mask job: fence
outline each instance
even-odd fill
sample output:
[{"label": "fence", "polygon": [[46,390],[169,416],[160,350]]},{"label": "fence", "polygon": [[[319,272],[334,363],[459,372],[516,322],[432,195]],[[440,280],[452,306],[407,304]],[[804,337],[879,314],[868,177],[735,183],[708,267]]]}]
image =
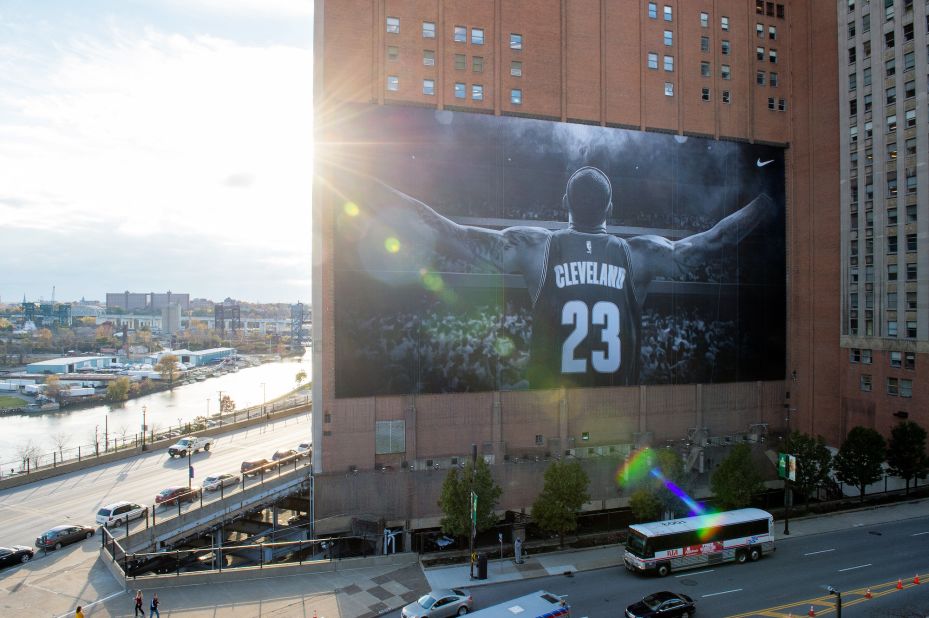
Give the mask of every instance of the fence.
[{"label": "fence", "polygon": [[148,444],[171,439],[212,428],[221,427],[263,416],[269,417],[282,411],[308,404],[311,398],[306,395],[300,395],[223,414],[218,413],[208,417],[198,417],[183,424],[146,432],[144,436],[139,432],[132,434],[127,433],[115,435],[111,432],[104,433],[97,442],[73,447],[63,448],[49,452],[38,452],[37,447],[22,446],[19,459],[0,463],[0,480],[14,476],[26,475],[64,464],[82,461],[129,449],[140,449],[144,444]]}]

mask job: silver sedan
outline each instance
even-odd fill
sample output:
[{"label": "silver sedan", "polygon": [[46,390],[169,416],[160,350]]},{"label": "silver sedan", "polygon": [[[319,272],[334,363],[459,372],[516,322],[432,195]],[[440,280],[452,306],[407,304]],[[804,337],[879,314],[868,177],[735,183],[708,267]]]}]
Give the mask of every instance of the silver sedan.
[{"label": "silver sedan", "polygon": [[465,589],[440,589],[431,591],[414,602],[404,607],[401,614],[403,618],[440,618],[464,615],[471,611],[473,604],[472,596]]},{"label": "silver sedan", "polygon": [[216,491],[222,488],[233,485],[237,485],[240,481],[240,476],[236,474],[227,473],[223,474],[211,475],[205,478],[202,484],[202,488],[207,491]]}]

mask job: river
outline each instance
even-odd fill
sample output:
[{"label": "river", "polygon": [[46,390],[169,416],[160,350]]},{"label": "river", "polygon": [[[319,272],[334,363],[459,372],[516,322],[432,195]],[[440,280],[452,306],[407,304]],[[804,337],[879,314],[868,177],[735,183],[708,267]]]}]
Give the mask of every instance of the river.
[{"label": "river", "polygon": [[149,429],[157,430],[219,412],[219,392],[230,396],[239,409],[269,401],[294,389],[296,385],[295,376],[301,369],[307,373],[307,381],[312,380],[311,361],[311,349],[301,358],[289,358],[248,368],[216,377],[130,400],[118,405],[107,404],[88,408],[0,417],[0,464],[19,460],[21,446],[30,442],[44,452],[56,451],[56,436],[67,436],[66,449],[93,444],[96,430],[102,443],[106,428],[111,439],[124,433],[130,437],[141,429],[144,406]]}]

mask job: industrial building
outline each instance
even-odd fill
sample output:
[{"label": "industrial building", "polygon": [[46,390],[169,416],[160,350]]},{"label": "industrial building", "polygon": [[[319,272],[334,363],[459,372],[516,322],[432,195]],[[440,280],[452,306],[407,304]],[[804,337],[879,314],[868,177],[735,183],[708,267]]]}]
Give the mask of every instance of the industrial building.
[{"label": "industrial building", "polygon": [[[314,466],[323,476],[411,468],[417,479],[398,479],[398,496],[384,496],[375,477],[366,486],[400,518],[420,522],[435,516],[434,499],[444,474],[430,472],[462,463],[473,443],[494,466],[553,456],[618,457],[643,444],[681,444],[689,465],[702,467],[700,449],[718,439],[756,440],[788,428],[824,435],[834,445],[863,417],[850,414],[840,391],[845,350],[840,341],[840,203],[837,35],[839,14],[832,2],[724,0],[471,0],[317,0],[315,14],[316,183],[314,190],[314,367]],[[614,371],[604,387],[526,379],[523,366],[539,354],[520,338],[540,324],[532,278],[500,266],[508,253],[484,231],[529,226],[529,243],[565,228],[572,175],[590,167],[606,178],[614,199],[605,231],[635,248],[643,235],[673,241],[713,228],[740,207],[773,197],[774,221],[764,221],[767,241],[747,235],[744,247],[722,257],[734,274],[691,273],[691,281],[658,278],[629,298],[658,329],[632,321],[644,359],[661,348],[676,356],[679,327],[745,330],[766,360],[739,345],[730,367],[690,376],[658,375],[648,362],[621,376],[610,348],[594,349],[590,362],[576,356],[588,327],[601,332],[606,346],[615,301],[582,327],[583,305],[571,305],[572,338],[559,353],[569,371]],[[497,473],[509,478],[505,508],[525,507],[538,488],[532,472],[504,465]],[[562,285],[597,278],[595,262],[566,263],[551,275]],[[352,503],[320,504],[323,513],[376,507],[359,488]],[[466,233],[496,248],[486,261],[467,256]],[[752,301],[745,274],[757,272],[769,295]],[[750,246],[762,251],[781,246],[766,265],[752,264]],[[592,499],[612,505],[608,470]],[[725,354],[690,344],[715,368]],[[458,325],[486,323],[494,333],[462,331]],[[396,339],[372,341],[371,332],[402,333]],[[684,316],[674,298],[702,308]],[[719,196],[719,206],[697,204],[703,196]],[[719,156],[717,168],[694,171]],[[651,211],[639,210],[638,202],[657,204]],[[414,484],[420,489],[412,499],[404,491]],[[885,431],[893,418],[872,423]],[[444,350],[466,350],[466,360]],[[658,367],[677,365],[659,358]]]},{"label": "industrial building", "polygon": [[32,374],[67,374],[85,371],[92,371],[111,368],[121,362],[117,356],[83,356],[81,357],[64,357],[31,363],[26,366],[26,372]]},{"label": "industrial building", "polygon": [[125,311],[144,310],[159,311],[173,304],[178,304],[182,312],[188,312],[190,303],[190,293],[172,293],[170,290],[164,293],[149,292],[145,293],[135,293],[127,291],[119,293],[106,293],[106,309],[121,309]]}]

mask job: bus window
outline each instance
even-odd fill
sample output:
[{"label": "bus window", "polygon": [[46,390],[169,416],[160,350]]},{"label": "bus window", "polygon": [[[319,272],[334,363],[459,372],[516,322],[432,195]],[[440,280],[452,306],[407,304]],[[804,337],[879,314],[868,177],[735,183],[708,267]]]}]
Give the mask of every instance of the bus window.
[{"label": "bus window", "polygon": [[647,557],[646,552],[646,540],[643,535],[635,531],[631,531],[626,542],[626,548],[633,553],[642,557]]}]

